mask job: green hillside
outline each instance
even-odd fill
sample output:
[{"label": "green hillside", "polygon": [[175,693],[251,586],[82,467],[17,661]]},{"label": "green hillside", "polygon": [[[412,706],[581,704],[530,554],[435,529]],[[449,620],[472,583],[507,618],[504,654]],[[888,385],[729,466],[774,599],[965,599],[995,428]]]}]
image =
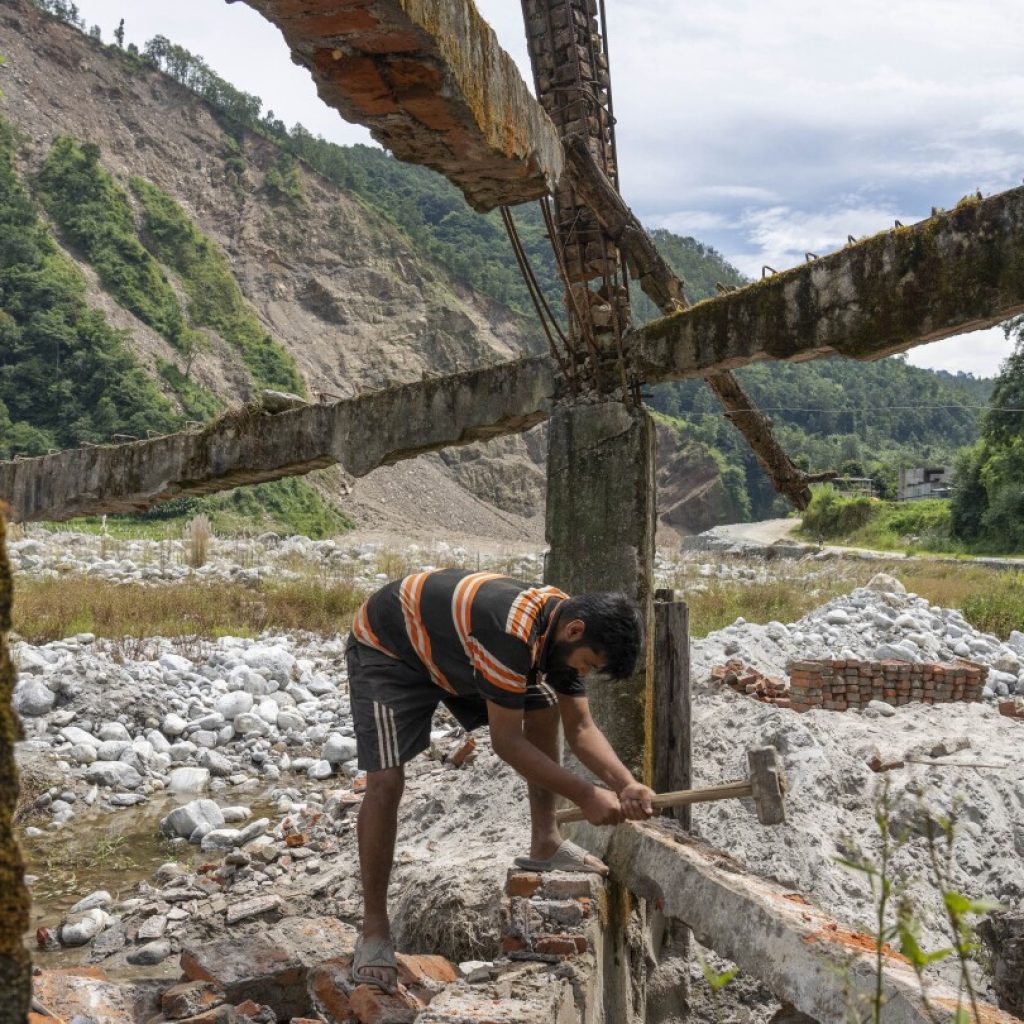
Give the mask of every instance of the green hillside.
[{"label": "green hillside", "polygon": [[[299,389],[293,364],[249,315],[226,262],[170,198],[139,179],[129,184],[144,213],[145,225],[135,225],[124,189],[98,168],[93,147],[68,140],[58,142],[36,185],[38,200],[54,219],[65,239],[94,264],[111,293],[185,355],[197,343],[196,326],[211,325],[236,347],[256,382]],[[917,369],[899,357],[866,364],[837,360],[750,366],[738,374],[756,402],[772,416],[781,442],[802,466],[875,478],[884,489],[893,487],[898,466],[950,461],[980,438],[981,411],[991,394],[992,381]],[[295,161],[300,161],[357,197],[407,236],[412,246],[436,260],[461,282],[500,303],[526,313],[533,311],[498,214],[476,215],[453,186],[431,170],[398,162],[379,148],[335,145],[296,125],[289,128],[256,98],[223,81],[201,58],[158,35],[142,49],[105,47],[111,57],[131,68],[156,67],[206,101],[235,140],[252,131],[280,145],[282,155],[269,186],[298,203]],[[30,258],[56,268],[82,308],[64,304],[81,337],[99,331],[100,342],[75,342],[88,359],[120,359],[127,369],[117,377],[69,371],[67,360],[53,368],[51,333],[39,327],[44,297],[28,298],[26,273],[5,269],[2,317],[10,319],[18,288],[17,345],[3,346],[0,369],[0,450],[33,452],[124,431],[165,428],[185,415],[206,418],[217,404],[173,365],[160,370],[180,409],[175,411],[134,364],[122,338],[85,311],[73,272],[46,236],[26,188],[15,179],[8,154],[7,216],[22,216],[39,254]],[[708,445],[735,479],[744,481],[754,519],[785,510],[745,444],[703,383],[688,381],[650,388],[649,405],[673,419],[683,440]],[[691,301],[713,295],[716,282],[740,284],[743,277],[713,249],[693,239],[655,229],[658,247],[685,281]],[[514,210],[523,243],[543,287],[557,309],[562,294],[538,207],[532,205]],[[75,397],[72,403],[24,396],[23,384],[44,365],[53,380]],[[36,0],[37,6],[81,28],[74,5],[59,0]],[[634,285],[634,310],[640,322],[657,313]],[[21,242],[7,241],[3,259],[20,259]],[[174,278],[189,300],[183,309],[168,282]],[[245,168],[242,146],[232,159]]]}]

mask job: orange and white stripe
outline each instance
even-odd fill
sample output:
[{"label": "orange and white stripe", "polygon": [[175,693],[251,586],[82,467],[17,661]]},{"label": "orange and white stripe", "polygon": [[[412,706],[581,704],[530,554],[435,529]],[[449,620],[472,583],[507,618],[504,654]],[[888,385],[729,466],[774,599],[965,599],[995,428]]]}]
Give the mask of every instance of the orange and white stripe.
[{"label": "orange and white stripe", "polygon": [[352,624],[352,632],[358,642],[373,648],[390,657],[397,659],[397,655],[382,644],[370,624],[367,608],[368,602],[364,602],[357,612]]},{"label": "orange and white stripe", "polygon": [[476,573],[465,577],[457,585],[452,596],[452,609],[455,628],[467,656],[474,667],[491,683],[500,688],[514,692],[520,692],[526,689],[527,683],[526,677],[505,666],[479,643],[471,634],[471,616],[473,601],[481,586],[488,581],[504,578],[500,574],[488,573]]},{"label": "orange and white stripe", "polygon": [[548,600],[556,599],[563,600],[569,596],[551,585],[523,591],[511,605],[506,623],[506,632],[525,643],[529,643],[532,630],[541,611]]},{"label": "orange and white stripe", "polygon": [[421,602],[424,585],[431,572],[423,572],[404,577],[399,588],[399,594],[406,630],[412,645],[418,657],[427,670],[433,682],[448,692],[454,694],[455,690],[442,673],[432,659],[431,641],[422,621]]}]

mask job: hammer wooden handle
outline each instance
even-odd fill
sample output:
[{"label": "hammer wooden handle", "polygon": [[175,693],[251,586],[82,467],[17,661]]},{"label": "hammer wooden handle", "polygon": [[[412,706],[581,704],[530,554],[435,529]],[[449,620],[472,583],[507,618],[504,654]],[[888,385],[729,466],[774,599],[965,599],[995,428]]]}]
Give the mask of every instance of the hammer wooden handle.
[{"label": "hammer wooden handle", "polygon": [[[701,802],[708,802],[726,799],[734,799],[752,796],[752,787],[748,781],[740,781],[702,789],[674,791],[655,795],[652,801],[653,807],[657,810]],[[557,811],[556,819],[559,824],[587,820],[584,812],[576,806]]]}]

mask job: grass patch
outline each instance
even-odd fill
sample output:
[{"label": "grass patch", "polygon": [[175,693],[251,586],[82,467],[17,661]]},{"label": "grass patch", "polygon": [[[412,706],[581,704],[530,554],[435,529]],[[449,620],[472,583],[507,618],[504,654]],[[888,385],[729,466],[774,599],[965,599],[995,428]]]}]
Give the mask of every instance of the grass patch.
[{"label": "grass patch", "polygon": [[189,314],[194,324],[211,327],[239,351],[246,366],[259,386],[280,389],[305,395],[305,387],[291,356],[266,330],[242,295],[226,257],[212,241],[200,232],[179,204],[156,186],[138,177],[132,177],[129,184],[143,207],[143,240],[148,250],[177,273],[189,297]]},{"label": "grass patch", "polygon": [[821,543],[828,542],[885,551],[942,554],[969,557],[973,555],[998,555],[1011,556],[1021,553],[1008,548],[994,549],[991,540],[983,544],[971,545],[953,536],[951,528],[951,502],[945,499],[927,499],[903,502],[891,502],[865,497],[844,497],[828,485],[815,489],[811,504],[803,514],[801,527],[795,532],[798,536]]},{"label": "grass patch", "polygon": [[347,581],[312,577],[300,580],[268,583],[255,588],[233,583],[184,583],[171,586],[122,585],[83,577],[71,576],[60,579],[20,580],[16,587],[13,628],[24,640],[38,645],[86,631],[105,638],[142,640],[154,636],[212,639],[226,635],[253,637],[268,629],[302,630],[328,635],[346,631],[364,596]]},{"label": "grass patch", "polygon": [[189,419],[201,422],[212,420],[223,410],[223,403],[211,392],[190,378],[171,362],[157,359],[157,372],[172,387],[185,414]]},{"label": "grass patch", "polygon": [[36,182],[37,190],[46,208],[66,237],[95,268],[104,286],[119,302],[181,351],[187,353],[203,346],[203,339],[188,326],[176,295],[159,265],[137,238],[133,211],[127,193],[99,163],[100,148],[90,143],[80,144],[70,137],[61,136],[48,155]]},{"label": "grass patch", "polygon": [[729,625],[739,617],[758,623],[771,621],[792,622],[824,603],[865,584],[878,572],[886,572],[898,579],[911,591],[940,607],[959,609],[974,628],[1004,638],[1024,623],[1024,573],[999,571],[986,568],[922,561],[892,563],[849,561],[824,576],[800,571],[787,579],[763,582],[735,581],[714,583],[705,590],[688,590],[684,581],[677,586],[688,602],[691,634],[696,639]]}]

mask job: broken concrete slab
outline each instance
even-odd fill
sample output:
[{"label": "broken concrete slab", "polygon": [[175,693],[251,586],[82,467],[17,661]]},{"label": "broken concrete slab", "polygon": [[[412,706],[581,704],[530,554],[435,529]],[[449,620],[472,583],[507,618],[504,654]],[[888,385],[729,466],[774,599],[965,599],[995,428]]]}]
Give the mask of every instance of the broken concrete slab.
[{"label": "broken concrete slab", "polygon": [[272,1005],[281,1016],[307,1016],[312,1009],[307,989],[308,969],[326,959],[352,955],[356,937],[354,929],[331,917],[305,918],[292,917],[264,927],[255,934],[240,934],[236,931],[206,943],[185,946],[181,955],[181,967],[188,981],[208,981],[222,989],[228,1002],[239,1002],[245,999]]},{"label": "broken concrete slab", "polygon": [[[875,940],[844,925],[783,886],[748,873],[726,854],[688,837],[670,824],[652,822],[641,825],[632,823],[608,831],[580,825],[577,836],[591,850],[604,856],[617,880],[653,903],[665,916],[681,920],[692,929],[698,941],[737,963],[743,972],[762,980],[779,998],[823,1024],[841,1024],[871,1005],[875,983]],[[952,1024],[958,1003],[956,991],[941,982],[930,982],[928,990],[930,1009],[923,1003],[917,978],[904,956],[884,947],[882,975],[885,1024]],[[987,1003],[980,1008],[986,1024],[1015,1024],[1015,1018]]]},{"label": "broken concrete slab", "polygon": [[471,0],[351,0],[327,6],[308,0],[245,0],[281,30],[296,62],[309,69],[322,99],[349,120],[367,126],[378,141],[400,159],[424,165],[440,172],[461,189],[474,209],[485,211],[542,197],[553,189],[562,173],[563,153],[556,129],[528,89],[517,68]]}]

